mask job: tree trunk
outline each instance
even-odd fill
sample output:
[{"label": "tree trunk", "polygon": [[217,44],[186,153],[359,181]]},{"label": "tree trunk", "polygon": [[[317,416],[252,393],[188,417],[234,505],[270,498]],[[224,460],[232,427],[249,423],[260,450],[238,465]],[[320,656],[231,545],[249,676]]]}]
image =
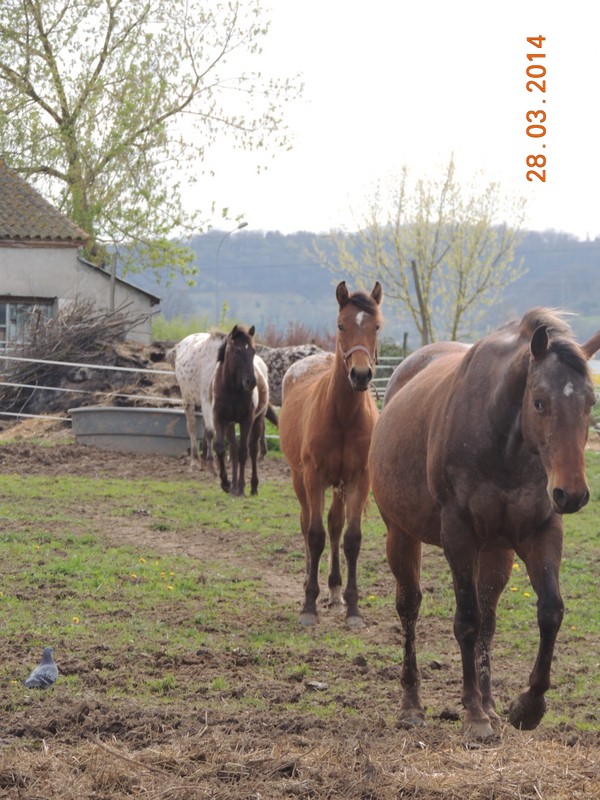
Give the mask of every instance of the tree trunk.
[{"label": "tree trunk", "polygon": [[431,329],[428,312],[422,294],[419,277],[415,260],[411,260],[411,266],[414,284],[418,302],[421,321],[421,330],[422,346],[429,344],[432,340]]}]

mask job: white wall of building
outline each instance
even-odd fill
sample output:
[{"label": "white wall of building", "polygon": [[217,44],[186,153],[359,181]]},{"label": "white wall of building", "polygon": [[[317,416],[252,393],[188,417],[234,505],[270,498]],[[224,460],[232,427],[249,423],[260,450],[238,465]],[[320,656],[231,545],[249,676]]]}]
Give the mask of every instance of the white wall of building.
[{"label": "white wall of building", "polygon": [[[0,244],[0,297],[6,299],[11,297],[20,298],[55,299],[58,307],[65,302],[76,298],[91,299],[99,310],[110,309],[110,274],[79,260],[77,247],[4,246]],[[153,309],[151,296],[128,283],[117,279],[115,283],[115,308],[126,306],[125,312],[134,316],[151,313]],[[130,332],[129,337],[146,344],[151,341],[151,318]]]}]

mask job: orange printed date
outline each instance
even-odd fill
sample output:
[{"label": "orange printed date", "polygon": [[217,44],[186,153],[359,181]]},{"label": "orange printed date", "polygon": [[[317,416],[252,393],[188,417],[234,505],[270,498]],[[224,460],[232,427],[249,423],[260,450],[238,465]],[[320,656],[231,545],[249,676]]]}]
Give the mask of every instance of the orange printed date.
[{"label": "orange printed date", "polygon": [[[526,69],[526,90],[535,96],[539,94],[546,95],[547,89],[546,68],[545,63],[546,53],[541,51],[545,49],[543,45],[546,37],[540,35],[535,37],[527,37],[527,43],[540,52],[527,53],[528,65]],[[546,135],[547,130],[545,125],[547,118],[546,110],[540,109],[527,111],[525,116],[527,124],[526,133],[529,138],[537,140],[543,139]],[[545,154],[528,154],[526,158],[526,165],[531,168],[525,173],[528,181],[538,180],[542,182],[546,182],[546,168],[547,160]],[[540,99],[541,104],[546,104],[545,96]],[[546,149],[546,144],[540,142],[541,148]]]}]

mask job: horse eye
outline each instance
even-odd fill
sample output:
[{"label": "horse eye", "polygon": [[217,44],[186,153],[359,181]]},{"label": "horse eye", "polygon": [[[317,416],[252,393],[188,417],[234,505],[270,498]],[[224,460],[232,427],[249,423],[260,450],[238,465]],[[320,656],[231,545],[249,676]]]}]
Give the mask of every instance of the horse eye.
[{"label": "horse eye", "polygon": [[338,326],[337,325],[339,331],[343,331],[344,329],[344,328],[343,324],[339,323]]},{"label": "horse eye", "polygon": [[534,403],[534,407],[537,412],[542,413],[545,409],[545,405],[543,401],[539,400],[535,400]]}]

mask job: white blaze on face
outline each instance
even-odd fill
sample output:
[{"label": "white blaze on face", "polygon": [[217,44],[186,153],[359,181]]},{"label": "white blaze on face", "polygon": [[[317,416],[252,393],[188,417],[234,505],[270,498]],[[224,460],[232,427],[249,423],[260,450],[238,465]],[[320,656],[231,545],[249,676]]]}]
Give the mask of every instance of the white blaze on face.
[{"label": "white blaze on face", "polygon": [[571,382],[567,382],[563,390],[564,396],[568,397],[572,395],[574,390],[573,384]]},{"label": "white blaze on face", "polygon": [[363,311],[359,311],[357,314],[356,318],[356,322],[359,327],[361,327],[363,323],[364,319],[367,313]]}]

